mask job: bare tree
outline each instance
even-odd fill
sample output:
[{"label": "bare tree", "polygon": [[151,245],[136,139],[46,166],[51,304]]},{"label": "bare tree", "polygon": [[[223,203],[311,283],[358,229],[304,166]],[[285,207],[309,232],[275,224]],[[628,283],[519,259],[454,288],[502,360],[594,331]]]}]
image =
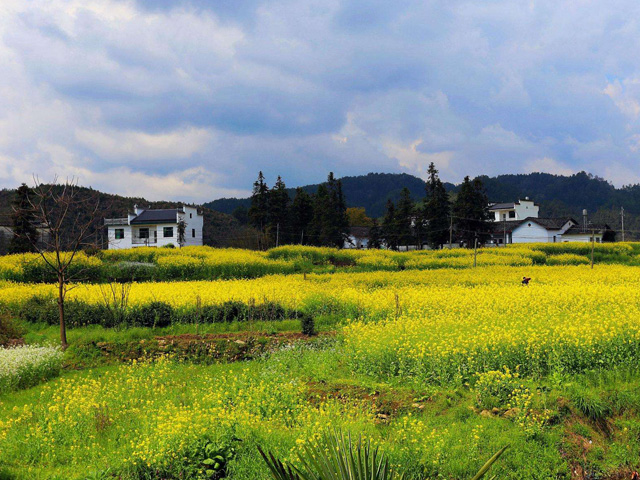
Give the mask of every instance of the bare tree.
[{"label": "bare tree", "polygon": [[58,302],[61,344],[64,349],[68,346],[66,333],[65,312],[65,298],[71,288],[70,283],[81,279],[82,269],[72,272],[70,268],[76,258],[76,254],[84,247],[95,246],[90,241],[98,225],[99,193],[78,187],[77,182],[74,178],[59,183],[56,176],[51,184],[40,184],[35,176],[33,192],[30,196],[29,201],[34,213],[34,218],[42,231],[38,242],[31,241],[35,250],[57,278]]}]

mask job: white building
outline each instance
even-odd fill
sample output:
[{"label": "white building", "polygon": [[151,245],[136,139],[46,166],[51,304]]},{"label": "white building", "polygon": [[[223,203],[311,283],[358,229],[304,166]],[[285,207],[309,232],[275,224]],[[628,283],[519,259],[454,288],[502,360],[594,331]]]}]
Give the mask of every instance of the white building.
[{"label": "white building", "polygon": [[[186,246],[203,246],[203,215],[194,207],[185,206],[175,209],[142,209],[135,205],[133,213],[124,218],[104,219],[108,230],[108,239],[109,249],[123,249],[143,246],[160,247],[171,244],[177,247]],[[182,223],[184,227],[184,236],[182,243],[179,238],[179,227]]]},{"label": "white building", "polygon": [[348,238],[345,241],[343,248],[348,249],[367,249],[368,247],[370,228],[368,227],[351,227],[350,229]]},{"label": "white building", "polygon": [[538,218],[539,214],[539,205],[536,204],[526,196],[525,199],[509,203],[497,203],[489,205],[489,211],[493,216],[494,222],[523,220],[527,218]]},{"label": "white building", "polygon": [[563,241],[563,235],[578,223],[571,218],[536,218],[530,217],[523,220],[511,230],[511,243],[554,243]]}]

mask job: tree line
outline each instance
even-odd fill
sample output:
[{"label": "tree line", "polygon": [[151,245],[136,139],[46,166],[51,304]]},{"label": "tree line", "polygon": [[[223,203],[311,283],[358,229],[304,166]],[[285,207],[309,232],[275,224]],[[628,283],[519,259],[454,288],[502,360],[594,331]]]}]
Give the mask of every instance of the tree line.
[{"label": "tree line", "polygon": [[409,246],[439,248],[452,241],[471,247],[476,243],[485,243],[490,237],[491,224],[488,208],[489,201],[481,180],[465,177],[453,202],[440,179],[435,164],[429,166],[424,198],[417,202],[413,200],[409,188],[403,188],[399,199],[395,204],[392,199],[387,200],[384,216],[380,219],[369,219],[364,213],[363,209],[347,208],[341,182],[330,172],[326,182],[319,185],[315,194],[310,194],[298,187],[292,200],[288,194],[284,180],[279,175],[273,187],[268,186],[261,171],[254,183],[250,208],[238,207],[233,213],[238,220],[251,224],[257,231],[259,248],[288,244],[298,244],[335,247],[342,248],[349,237],[350,226],[366,226],[369,230],[369,248],[383,248],[398,249]]},{"label": "tree line", "polygon": [[[265,181],[264,175],[261,171],[253,186],[250,208],[246,211],[246,219],[257,231],[259,249],[286,244],[298,244],[322,246],[342,247],[349,232],[349,224],[346,205],[341,182],[330,172],[327,181],[319,185],[315,194],[311,195],[298,187],[292,200],[289,195],[283,180],[279,175],[273,187],[269,188]],[[237,210],[233,213],[236,218],[242,217],[245,213]]]}]

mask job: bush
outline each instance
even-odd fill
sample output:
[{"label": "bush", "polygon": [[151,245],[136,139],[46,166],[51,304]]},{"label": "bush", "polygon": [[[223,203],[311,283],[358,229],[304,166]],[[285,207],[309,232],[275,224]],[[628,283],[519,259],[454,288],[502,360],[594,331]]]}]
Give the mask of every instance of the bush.
[{"label": "bush", "polygon": [[154,301],[135,309],[132,315],[134,323],[140,326],[147,327],[165,327],[171,324],[171,320],[173,315],[173,308],[167,303],[158,301]]},{"label": "bush", "polygon": [[247,317],[247,305],[238,301],[228,301],[218,305],[205,305],[202,309],[202,321],[205,323],[220,323],[236,321],[244,321]]},{"label": "bush", "polygon": [[81,301],[71,300],[65,302],[65,321],[68,327],[78,327],[90,325],[94,325],[113,326],[112,316],[106,306],[102,304],[95,305],[86,303]]},{"label": "bush", "polygon": [[46,323],[50,325],[58,324],[59,320],[59,314],[57,302],[57,299],[52,296],[41,296],[37,295],[28,299],[22,304],[18,313],[19,317],[28,322],[33,323]]},{"label": "bush", "polygon": [[10,319],[8,315],[0,314],[0,347],[5,346],[9,343],[9,341],[21,338],[25,331],[19,327]]},{"label": "bush", "polygon": [[301,319],[301,329],[302,333],[306,335],[311,336],[316,334],[315,327],[315,320],[311,315],[307,314],[302,314]]}]

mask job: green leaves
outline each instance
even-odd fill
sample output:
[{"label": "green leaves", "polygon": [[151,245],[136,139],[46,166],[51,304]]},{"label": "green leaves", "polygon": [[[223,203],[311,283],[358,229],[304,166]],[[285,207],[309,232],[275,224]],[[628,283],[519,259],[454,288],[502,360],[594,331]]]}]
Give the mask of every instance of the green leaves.
[{"label": "green leaves", "polygon": [[[303,452],[298,455],[301,464],[301,468],[285,463],[278,459],[271,452],[266,453],[258,446],[259,451],[271,473],[274,480],[404,480],[404,475],[394,470],[390,464],[388,458],[368,441],[364,442],[360,436],[357,442],[353,442],[350,434],[346,434],[337,430],[323,432],[320,439],[303,447]],[[485,464],[471,480],[481,480],[493,465],[508,447],[506,445],[490,459]]]},{"label": "green leaves", "polygon": [[363,442],[360,437],[356,444],[352,441],[351,436],[338,431],[323,432],[319,441],[304,446],[303,454],[298,455],[303,468],[283,464],[270,453],[268,455],[259,449],[275,480],[402,480],[403,476],[398,474],[393,470],[384,454],[380,453],[377,447],[373,447],[369,441]]}]

